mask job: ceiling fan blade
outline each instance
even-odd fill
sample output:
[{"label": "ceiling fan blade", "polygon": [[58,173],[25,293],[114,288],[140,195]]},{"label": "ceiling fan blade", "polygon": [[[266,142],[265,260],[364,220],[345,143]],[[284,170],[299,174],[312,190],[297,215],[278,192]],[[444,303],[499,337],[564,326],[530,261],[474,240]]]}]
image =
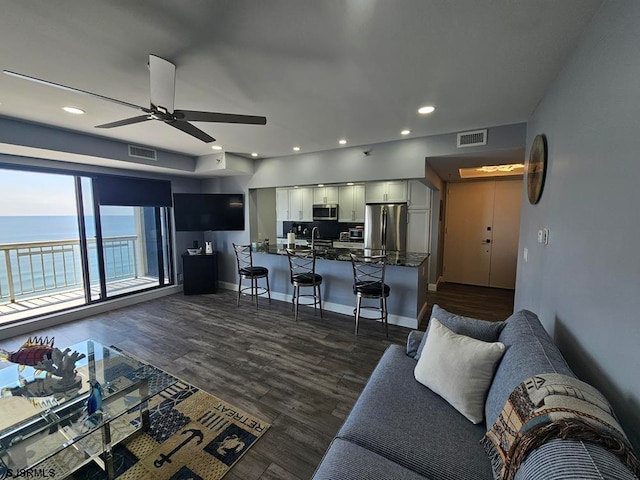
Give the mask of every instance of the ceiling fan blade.
[{"label": "ceiling fan blade", "polygon": [[175,91],[175,65],[166,60],[154,55],[149,55],[150,83],[150,96],[151,108],[163,107],[169,113],[173,113],[174,109]]},{"label": "ceiling fan blade", "polygon": [[112,128],[127,125],[134,124],[150,120],[149,115],[144,115],[138,116],[122,120],[95,126],[95,128]]},{"label": "ceiling fan blade", "polygon": [[176,110],[174,114],[176,118],[187,121],[217,122],[222,123],[234,123],[247,124],[266,125],[266,117],[262,116],[243,115],[223,113],[205,112],[186,110]]},{"label": "ceiling fan blade", "polygon": [[94,97],[128,107],[144,111],[145,112],[150,113],[150,109],[130,103],[108,97],[94,93],[71,87],[59,84],[45,80],[30,76],[6,70],[3,70],[4,73],[11,76],[22,79],[61,89],[70,92],[77,93]]},{"label": "ceiling fan blade", "polygon": [[174,122],[166,122],[167,124],[184,132],[192,136],[197,138],[202,141],[207,143],[214,142],[215,139],[196,127],[187,122],[183,121],[176,121]]}]

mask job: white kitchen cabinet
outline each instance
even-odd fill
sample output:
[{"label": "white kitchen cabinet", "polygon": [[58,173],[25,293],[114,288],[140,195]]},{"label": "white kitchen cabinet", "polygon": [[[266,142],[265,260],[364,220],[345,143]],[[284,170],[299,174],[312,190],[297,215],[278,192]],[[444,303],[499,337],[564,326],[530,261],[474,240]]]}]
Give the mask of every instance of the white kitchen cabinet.
[{"label": "white kitchen cabinet", "polygon": [[277,221],[300,221],[311,222],[313,219],[313,188],[276,188],[276,199]]},{"label": "white kitchen cabinet", "polygon": [[311,188],[294,188],[289,190],[289,216],[288,220],[295,221],[304,221],[308,222],[313,221],[313,192]]},{"label": "white kitchen cabinet", "polygon": [[343,186],[339,188],[339,197],[338,218],[339,222],[364,222],[365,210],[365,189],[364,185],[355,185],[351,186]]},{"label": "white kitchen cabinet", "polygon": [[314,197],[313,204],[338,204],[339,200],[339,191],[338,187],[332,186],[326,186],[324,187],[318,187],[314,188]]},{"label": "white kitchen cabinet", "polygon": [[289,188],[276,188],[276,221],[289,221]]},{"label": "white kitchen cabinet", "polygon": [[380,203],[403,202],[407,202],[407,181],[388,181],[386,182],[371,182],[367,183],[365,193],[366,203]]},{"label": "white kitchen cabinet", "polygon": [[413,210],[409,209],[407,217],[408,224],[407,229],[407,251],[412,252],[429,253],[430,235],[430,210]]},{"label": "white kitchen cabinet", "polygon": [[408,183],[408,208],[413,209],[426,210],[431,209],[431,189],[421,182],[417,180],[410,180]]}]

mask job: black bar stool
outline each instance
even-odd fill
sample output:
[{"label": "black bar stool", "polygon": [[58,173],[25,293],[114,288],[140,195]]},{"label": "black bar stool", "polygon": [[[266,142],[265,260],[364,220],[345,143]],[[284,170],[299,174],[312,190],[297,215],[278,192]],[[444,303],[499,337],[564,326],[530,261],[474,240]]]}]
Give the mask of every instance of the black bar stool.
[{"label": "black bar stool", "polygon": [[[367,319],[380,320],[385,324],[386,334],[388,338],[388,323],[387,298],[390,293],[390,287],[384,283],[385,270],[386,266],[386,255],[358,255],[350,253],[354,277],[353,293],[357,296],[357,305],[354,310],[355,320],[355,334],[358,335],[358,327],[362,309],[376,310],[381,315],[378,317],[362,317]],[[362,306],[362,298],[367,299],[379,299],[379,306]]]},{"label": "black bar stool", "polygon": [[[298,321],[299,301],[300,297],[310,297],[313,299],[312,303],[306,303],[307,306],[313,304],[315,316],[317,305],[320,310],[320,316],[322,319],[322,304],[320,287],[322,283],[322,276],[315,273],[315,264],[316,258],[315,251],[311,249],[297,250],[287,249],[290,269],[290,279],[293,286],[293,295],[292,302],[295,313],[295,320]],[[313,287],[313,294],[300,294],[300,287]]]},{"label": "black bar stool", "polygon": [[[252,303],[255,295],[256,308],[258,308],[258,296],[267,294],[271,304],[268,270],[266,267],[254,266],[252,259],[252,249],[251,245],[236,245],[234,242],[233,247],[235,251],[237,261],[239,278],[237,304],[239,307],[241,294],[250,290],[250,294]],[[266,279],[266,288],[258,286],[258,281],[261,277]],[[250,280],[250,286],[246,287],[242,287],[242,280]]]}]

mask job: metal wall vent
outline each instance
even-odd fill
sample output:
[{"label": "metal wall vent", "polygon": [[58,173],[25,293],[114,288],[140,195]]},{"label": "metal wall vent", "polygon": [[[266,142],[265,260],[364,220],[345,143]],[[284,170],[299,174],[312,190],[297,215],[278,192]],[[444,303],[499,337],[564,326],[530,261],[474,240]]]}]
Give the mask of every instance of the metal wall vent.
[{"label": "metal wall vent", "polygon": [[156,151],[152,149],[130,145],[128,145],[129,156],[132,157],[150,160],[157,160]]},{"label": "metal wall vent", "polygon": [[478,130],[458,133],[457,136],[457,148],[485,145],[487,144],[487,128],[482,130]]}]

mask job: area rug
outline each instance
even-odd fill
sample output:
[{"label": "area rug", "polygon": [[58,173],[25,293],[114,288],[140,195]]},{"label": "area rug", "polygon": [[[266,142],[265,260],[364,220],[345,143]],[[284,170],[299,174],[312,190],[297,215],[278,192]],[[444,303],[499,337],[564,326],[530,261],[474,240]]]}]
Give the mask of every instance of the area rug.
[{"label": "area rug", "polygon": [[[176,480],[180,479],[207,480],[221,479],[246,452],[266,431],[271,426],[262,420],[240,409],[181,380],[151,399],[149,406],[150,418],[150,428],[147,432],[134,434],[114,447],[113,453],[116,478],[124,480]],[[138,427],[140,420],[136,411],[113,421],[111,431],[115,441],[126,432]],[[107,475],[92,461],[67,479],[74,480],[104,479]],[[56,467],[56,463],[61,462],[69,467],[70,458],[65,458],[65,450],[47,462],[47,468],[60,471],[65,469]],[[159,375],[151,381],[163,382],[168,378],[173,380],[172,376],[155,368]],[[86,441],[101,442],[100,431],[92,439],[87,437]]]}]

